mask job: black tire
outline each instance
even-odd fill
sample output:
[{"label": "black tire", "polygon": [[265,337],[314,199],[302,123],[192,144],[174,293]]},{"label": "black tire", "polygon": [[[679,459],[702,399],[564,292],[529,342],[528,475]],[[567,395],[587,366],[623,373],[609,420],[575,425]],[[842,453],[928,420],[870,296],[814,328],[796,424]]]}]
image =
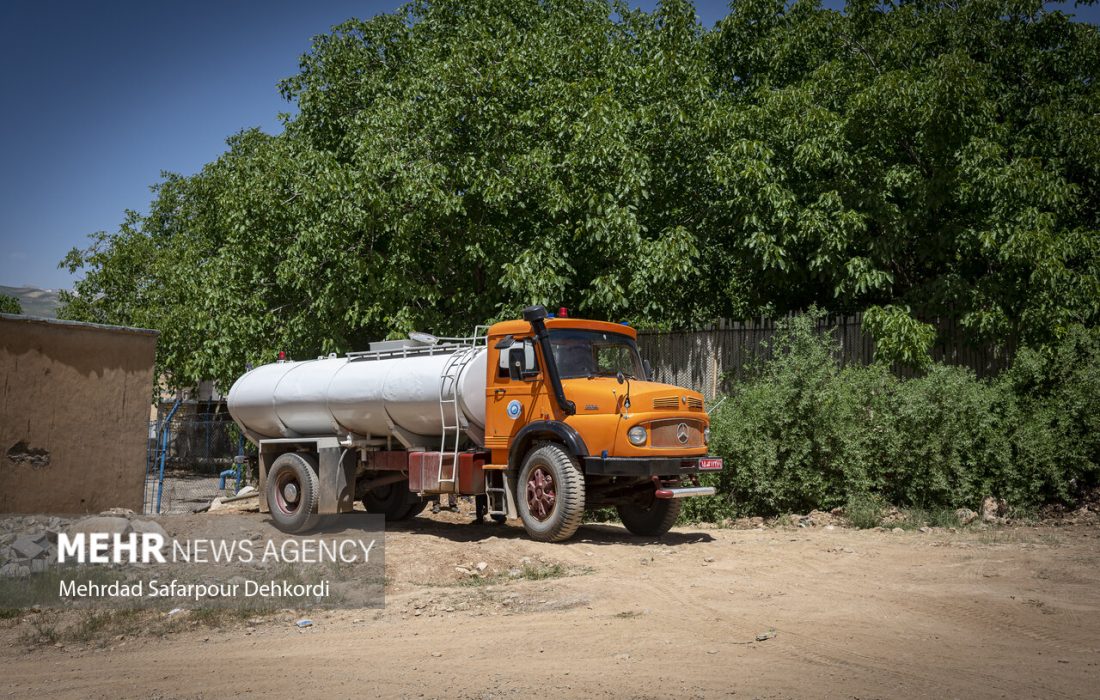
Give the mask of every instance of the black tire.
[{"label": "black tire", "polygon": [[408,491],[408,481],[406,480],[377,487],[364,494],[363,505],[369,513],[384,515],[386,522],[403,520],[419,514],[427,504],[425,500],[410,501],[410,498],[416,498]]},{"label": "black tire", "polygon": [[419,499],[419,501],[410,505],[408,511],[399,519],[410,519],[415,517],[421,513],[426,508],[429,503],[429,501],[425,499]]},{"label": "black tire", "polygon": [[548,542],[558,542],[566,540],[574,534],[582,523],[585,507],[585,479],[575,460],[562,446],[555,443],[539,443],[528,453],[520,470],[516,488],[516,503],[527,533],[534,540]]},{"label": "black tire", "polygon": [[266,497],[272,518],[281,531],[292,534],[300,533],[312,528],[318,520],[317,508],[319,493],[316,458],[311,455],[290,452],[283,454],[276,458],[266,476]]},{"label": "black tire", "polygon": [[655,499],[647,506],[634,502],[620,504],[615,507],[623,524],[632,534],[643,536],[659,537],[667,533],[675,523],[680,513],[682,503],[676,499]]}]

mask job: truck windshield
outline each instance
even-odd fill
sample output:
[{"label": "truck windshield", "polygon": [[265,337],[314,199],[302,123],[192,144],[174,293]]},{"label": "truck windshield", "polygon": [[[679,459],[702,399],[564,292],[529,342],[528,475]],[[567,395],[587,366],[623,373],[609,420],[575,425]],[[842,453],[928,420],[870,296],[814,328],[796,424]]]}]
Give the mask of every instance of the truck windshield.
[{"label": "truck windshield", "polygon": [[634,341],[627,336],[614,333],[572,329],[556,329],[549,332],[555,362],[561,378],[571,378],[597,376],[614,376],[621,371],[624,375],[635,378],[644,378],[642,364]]}]

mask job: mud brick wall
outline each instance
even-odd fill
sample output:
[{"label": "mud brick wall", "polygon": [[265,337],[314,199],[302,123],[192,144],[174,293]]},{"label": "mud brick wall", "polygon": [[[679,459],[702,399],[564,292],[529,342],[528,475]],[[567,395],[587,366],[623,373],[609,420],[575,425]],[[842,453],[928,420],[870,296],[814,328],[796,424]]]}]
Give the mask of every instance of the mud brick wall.
[{"label": "mud brick wall", "polygon": [[0,513],[85,513],[120,507],[141,511],[156,338],[156,331],[94,325],[0,314]]}]

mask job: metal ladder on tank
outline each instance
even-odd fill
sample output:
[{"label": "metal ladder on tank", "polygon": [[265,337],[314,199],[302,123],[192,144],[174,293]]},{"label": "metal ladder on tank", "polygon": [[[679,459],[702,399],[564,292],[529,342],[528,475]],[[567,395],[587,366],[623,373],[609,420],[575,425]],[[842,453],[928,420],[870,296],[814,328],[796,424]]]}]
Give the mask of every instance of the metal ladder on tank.
[{"label": "metal ladder on tank", "polygon": [[[442,484],[450,483],[453,492],[456,484],[459,448],[463,431],[466,427],[458,403],[458,382],[463,370],[477,355],[478,347],[466,347],[458,350],[447,359],[441,375],[439,398],[442,432],[440,454],[438,468],[438,482],[442,491]],[[444,466],[449,453],[450,459],[450,476],[444,477]]]}]

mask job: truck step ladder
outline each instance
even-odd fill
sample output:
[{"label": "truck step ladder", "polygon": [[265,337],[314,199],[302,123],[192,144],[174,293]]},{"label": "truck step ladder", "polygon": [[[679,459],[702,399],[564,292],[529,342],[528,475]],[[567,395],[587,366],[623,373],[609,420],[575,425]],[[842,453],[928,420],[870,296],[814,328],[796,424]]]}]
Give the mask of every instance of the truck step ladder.
[{"label": "truck step ladder", "polygon": [[485,490],[487,505],[487,514],[491,516],[496,515],[502,515],[507,516],[507,490],[505,486],[504,472],[502,470],[484,470],[485,484]]},{"label": "truck step ladder", "polygon": [[[464,368],[476,357],[479,347],[463,347],[454,352],[447,360],[442,371],[439,390],[439,400],[441,420],[441,446],[439,454],[438,481],[441,491],[444,484],[451,484],[451,490],[455,492],[458,464],[458,457],[462,434],[467,426],[458,404],[458,382]],[[449,473],[445,475],[445,465],[448,461],[450,465]]]}]

